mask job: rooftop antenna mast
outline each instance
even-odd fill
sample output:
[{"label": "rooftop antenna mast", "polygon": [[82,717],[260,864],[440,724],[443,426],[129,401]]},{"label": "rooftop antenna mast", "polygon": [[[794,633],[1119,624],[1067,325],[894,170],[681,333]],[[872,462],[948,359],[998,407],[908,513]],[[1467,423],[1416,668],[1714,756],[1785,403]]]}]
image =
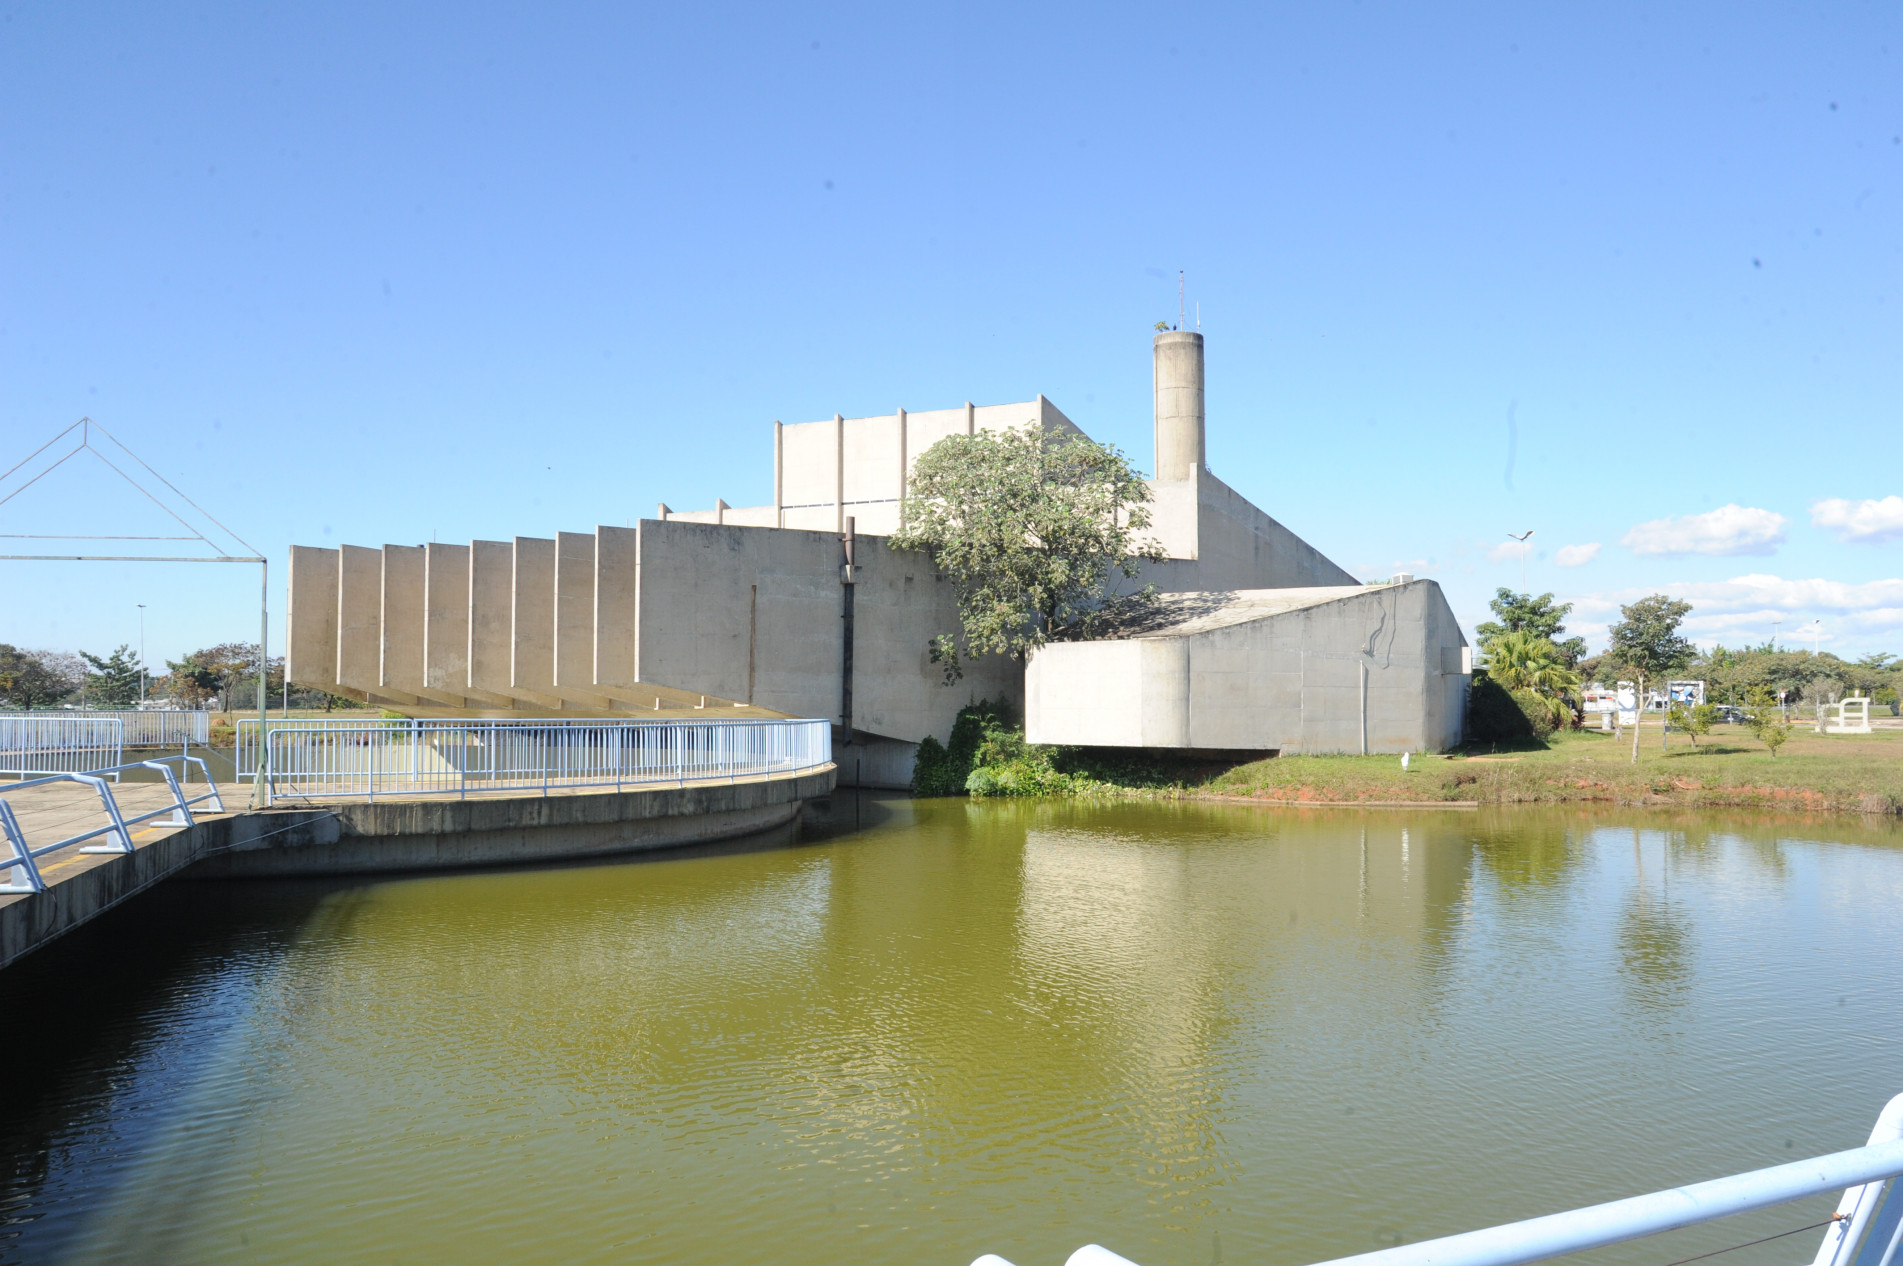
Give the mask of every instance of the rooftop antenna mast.
[{"label": "rooftop antenna mast", "polygon": [[1184,271],[1179,269],[1179,318],[1177,329],[1181,330],[1185,322],[1184,287]]}]

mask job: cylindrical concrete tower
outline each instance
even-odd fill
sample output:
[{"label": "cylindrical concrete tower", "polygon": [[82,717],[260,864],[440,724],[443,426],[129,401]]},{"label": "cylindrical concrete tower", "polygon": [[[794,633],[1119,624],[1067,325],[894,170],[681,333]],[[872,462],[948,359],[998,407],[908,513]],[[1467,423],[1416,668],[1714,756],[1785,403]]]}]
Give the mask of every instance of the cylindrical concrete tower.
[{"label": "cylindrical concrete tower", "polygon": [[1200,332],[1170,331],[1157,334],[1154,341],[1154,408],[1156,480],[1174,482],[1194,479],[1204,464],[1205,405],[1204,400],[1204,340]]}]

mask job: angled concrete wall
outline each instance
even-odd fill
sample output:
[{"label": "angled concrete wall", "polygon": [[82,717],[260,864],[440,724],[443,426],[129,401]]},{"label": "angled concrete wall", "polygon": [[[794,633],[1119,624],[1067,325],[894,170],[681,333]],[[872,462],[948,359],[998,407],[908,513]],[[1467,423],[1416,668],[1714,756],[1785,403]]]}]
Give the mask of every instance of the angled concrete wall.
[{"label": "angled concrete wall", "polygon": [[1367,752],[1440,751],[1461,741],[1468,678],[1461,671],[1464,639],[1437,583],[1417,580],[1405,584],[1352,589],[1333,587],[1182,596],[1182,622],[1124,639],[1050,645],[1035,654],[1026,675],[1027,738],[1036,743],[1325,753],[1361,751],[1364,715]]}]

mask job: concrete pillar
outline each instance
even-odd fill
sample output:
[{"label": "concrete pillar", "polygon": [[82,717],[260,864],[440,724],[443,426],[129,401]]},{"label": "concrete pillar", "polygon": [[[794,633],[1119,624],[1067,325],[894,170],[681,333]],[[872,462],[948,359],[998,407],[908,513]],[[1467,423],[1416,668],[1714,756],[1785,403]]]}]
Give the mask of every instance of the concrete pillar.
[{"label": "concrete pillar", "polygon": [[431,689],[463,694],[468,685],[470,546],[432,543],[425,549],[424,684]]},{"label": "concrete pillar", "polygon": [[554,657],[554,685],[586,688],[594,684],[595,667],[596,569],[596,535],[589,533],[558,532],[555,564]]},{"label": "concrete pillar", "polygon": [[965,404],[965,433],[968,437],[975,434],[975,406],[968,400]]},{"label": "concrete pillar", "polygon": [[547,538],[515,537],[513,542],[511,686],[531,690],[546,690],[554,684],[554,648],[556,540]]},{"label": "concrete pillar", "polygon": [[379,685],[411,693],[424,687],[425,547],[386,545],[382,547],[381,572],[381,606],[379,632]]},{"label": "concrete pillar", "polygon": [[337,667],[336,679],[339,684],[360,691],[376,691],[380,683],[382,551],[347,545],[340,547],[339,563]]},{"label": "concrete pillar", "polygon": [[475,541],[470,546],[468,688],[500,694],[510,689],[513,564],[513,547],[509,542]]},{"label": "concrete pillar", "polygon": [[1204,337],[1198,332],[1189,331],[1167,331],[1154,336],[1154,432],[1156,475],[1158,481],[1177,482],[1195,479],[1205,463]]},{"label": "concrete pillar", "polygon": [[631,686],[636,682],[639,529],[598,527],[596,533],[595,628],[594,682],[598,685]]},{"label": "concrete pillar", "polygon": [[907,494],[908,472],[908,431],[906,410],[901,407],[896,410],[897,428],[899,523],[902,528],[905,521],[904,500]]},{"label": "concrete pillar", "polygon": [[295,684],[325,688],[336,685],[339,569],[339,555],[336,549],[292,545],[290,553],[287,653],[287,675]]}]

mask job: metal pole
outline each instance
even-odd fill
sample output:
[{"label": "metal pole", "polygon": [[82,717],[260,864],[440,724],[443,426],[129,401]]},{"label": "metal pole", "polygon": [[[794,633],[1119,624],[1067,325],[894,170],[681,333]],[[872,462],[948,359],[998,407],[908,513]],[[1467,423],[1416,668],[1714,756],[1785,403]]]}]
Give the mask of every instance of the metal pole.
[{"label": "metal pole", "polygon": [[266,711],[268,700],[266,685],[266,669],[268,650],[268,560],[260,556],[261,580],[260,634],[258,674],[259,760],[254,776],[253,803],[262,808],[266,802],[262,793],[266,745]]},{"label": "metal pole", "polygon": [[1367,726],[1368,664],[1363,660],[1359,665],[1360,755],[1366,756],[1368,753]]},{"label": "metal pole", "polygon": [[140,636],[140,667],[141,671],[140,694],[140,702],[142,706],[147,700],[147,687],[146,650],[144,617],[145,603],[137,604],[139,612]]}]

